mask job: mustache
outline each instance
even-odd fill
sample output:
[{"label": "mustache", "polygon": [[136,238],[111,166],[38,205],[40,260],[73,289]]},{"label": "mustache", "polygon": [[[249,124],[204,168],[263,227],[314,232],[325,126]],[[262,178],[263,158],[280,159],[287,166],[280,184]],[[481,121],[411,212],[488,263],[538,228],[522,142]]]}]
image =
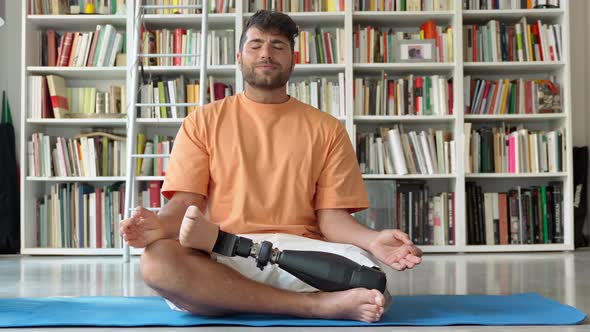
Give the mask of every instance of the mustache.
[{"label": "mustache", "polygon": [[267,60],[265,61],[261,61],[255,64],[256,66],[263,65],[267,65],[272,64],[270,65],[280,66],[280,64],[272,61],[271,60]]}]

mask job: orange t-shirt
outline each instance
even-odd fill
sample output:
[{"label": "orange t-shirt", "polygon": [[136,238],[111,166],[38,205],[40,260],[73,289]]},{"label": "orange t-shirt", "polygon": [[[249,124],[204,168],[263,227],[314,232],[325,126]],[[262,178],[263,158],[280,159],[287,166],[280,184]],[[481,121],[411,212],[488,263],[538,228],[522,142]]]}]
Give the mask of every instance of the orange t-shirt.
[{"label": "orange t-shirt", "polygon": [[207,214],[211,221],[220,225],[221,230],[232,233],[287,233],[319,239],[323,238],[317,223],[316,209],[345,208],[351,213],[369,207],[368,197],[353,148],[347,133],[340,121],[328,114],[293,98],[281,104],[263,104],[252,101],[242,93],[206,105],[186,117],[175,139],[162,190],[164,196],[170,199],[176,191],[198,193],[207,197]]}]

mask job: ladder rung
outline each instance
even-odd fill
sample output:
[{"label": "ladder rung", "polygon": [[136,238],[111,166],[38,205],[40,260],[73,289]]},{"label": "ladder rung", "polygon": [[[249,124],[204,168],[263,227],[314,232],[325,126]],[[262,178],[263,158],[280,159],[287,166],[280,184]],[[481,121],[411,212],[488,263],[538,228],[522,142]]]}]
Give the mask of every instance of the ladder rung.
[{"label": "ladder rung", "polygon": [[[162,208],[153,208],[143,207],[147,210],[152,211],[158,211]],[[135,211],[136,208],[129,208],[129,211]]]},{"label": "ladder rung", "polygon": [[199,57],[202,55],[198,54],[183,54],[177,53],[179,54],[171,53],[165,53],[161,54],[147,53],[148,54],[140,53],[142,54],[138,54],[138,57],[150,58],[163,57]]},{"label": "ladder rung", "polygon": [[131,157],[134,158],[157,158],[170,157],[170,154],[132,154]]},{"label": "ladder rung", "polygon": [[193,9],[202,9],[202,5],[141,5],[141,8],[146,9],[178,9],[182,8]]},{"label": "ladder rung", "polygon": [[144,107],[163,106],[199,106],[202,104],[198,103],[138,103],[137,102],[136,107]]}]

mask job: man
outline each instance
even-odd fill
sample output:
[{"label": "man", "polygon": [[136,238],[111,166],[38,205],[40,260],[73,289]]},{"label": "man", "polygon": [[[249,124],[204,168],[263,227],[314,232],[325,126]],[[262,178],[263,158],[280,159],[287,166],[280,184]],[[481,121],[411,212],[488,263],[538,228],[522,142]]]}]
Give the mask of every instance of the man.
[{"label": "man", "polygon": [[366,208],[369,203],[353,148],[346,132],[341,123],[333,117],[287,95],[285,85],[294,67],[294,39],[298,28],[288,15],[260,10],[249,19],[242,34],[237,59],[246,83],[244,92],[204,106],[185,119],[175,141],[162,192],[170,201],[156,214],[139,207],[133,217],[121,222],[121,233],[132,247],[146,247],[141,259],[141,269],[145,282],[165,298],[173,308],[203,315],[220,315],[242,312],[288,314],[302,317],[334,319],[339,318],[373,322],[379,320],[386,304],[386,297],[377,290],[355,289],[338,292],[321,292],[274,266],[261,271],[256,269],[254,261],[239,257],[212,257],[194,248],[195,224],[199,222],[216,222],[224,231],[245,236],[257,241],[265,239],[281,250],[290,249],[329,251],[346,256],[363,265],[377,265],[377,260],[400,271],[420,263],[422,252],[399,230],[374,231],[360,225],[350,214]]}]

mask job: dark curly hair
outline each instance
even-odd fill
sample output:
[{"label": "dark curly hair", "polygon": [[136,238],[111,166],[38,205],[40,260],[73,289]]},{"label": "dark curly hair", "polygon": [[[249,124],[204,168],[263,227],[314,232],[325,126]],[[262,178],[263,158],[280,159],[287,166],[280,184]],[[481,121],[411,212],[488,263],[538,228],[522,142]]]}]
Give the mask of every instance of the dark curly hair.
[{"label": "dark curly hair", "polygon": [[239,50],[242,51],[246,38],[246,34],[250,27],[255,27],[265,32],[278,33],[284,36],[289,40],[291,49],[293,52],[295,43],[294,39],[298,34],[298,27],[291,17],[281,12],[264,10],[258,10],[254,15],[250,17],[246,23],[240,39]]}]

